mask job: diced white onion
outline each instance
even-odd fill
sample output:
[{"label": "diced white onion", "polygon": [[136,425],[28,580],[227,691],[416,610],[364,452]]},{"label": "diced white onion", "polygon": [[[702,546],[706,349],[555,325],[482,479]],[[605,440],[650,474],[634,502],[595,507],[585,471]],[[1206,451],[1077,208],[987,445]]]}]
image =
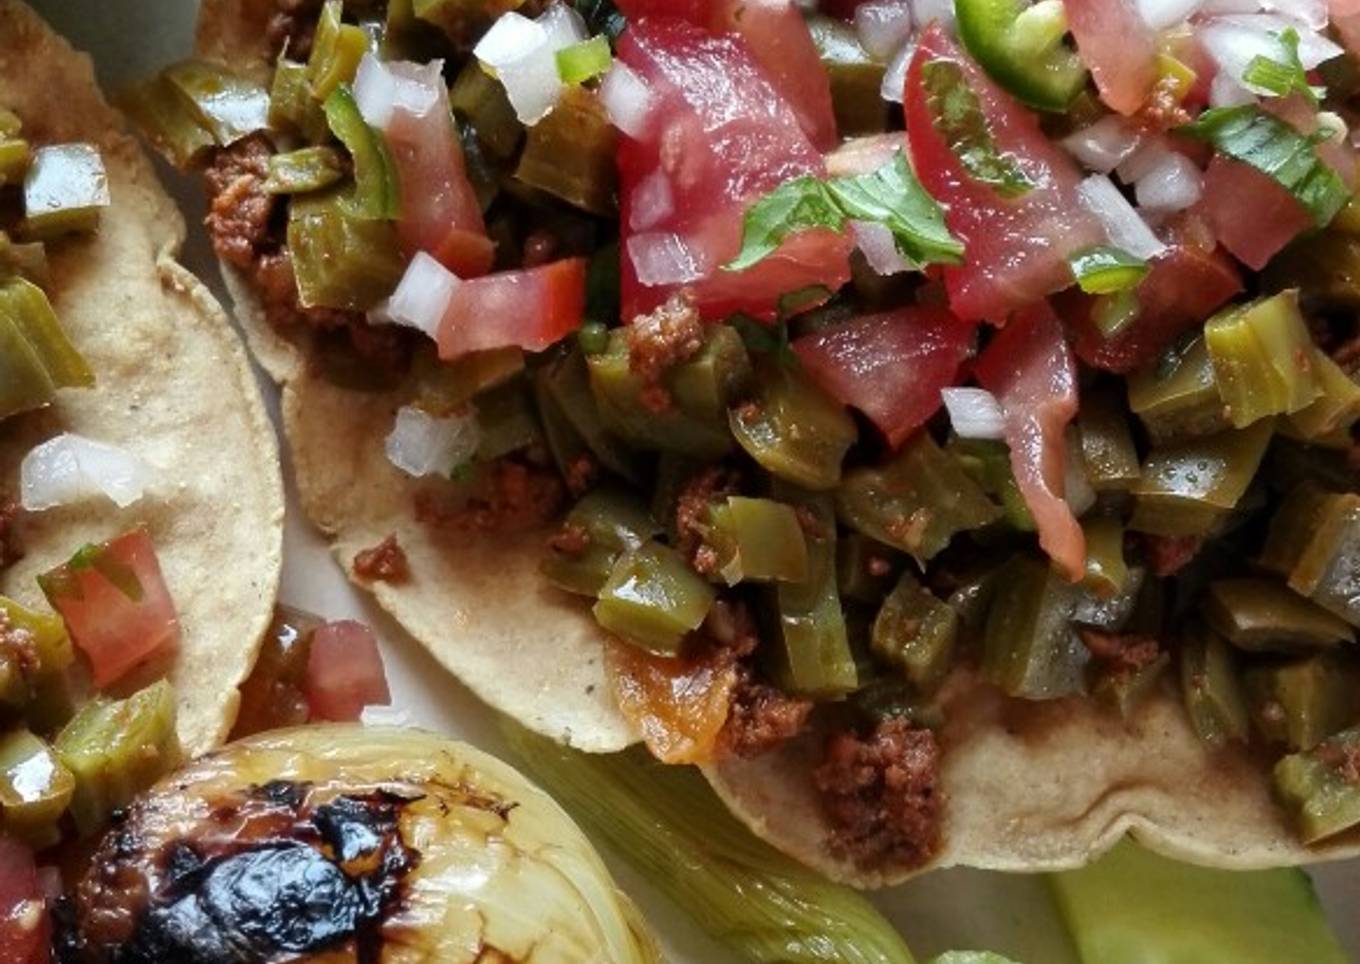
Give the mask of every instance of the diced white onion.
[{"label": "diced white onion", "polygon": [[497,75],[519,120],[531,127],[544,117],[556,104],[564,88],[556,63],[555,51],[544,43],[525,58],[497,70]]},{"label": "diced white onion", "polygon": [[423,115],[435,107],[439,100],[442,78],[443,60],[436,60],[424,65],[406,62],[385,63],[370,53],[366,53],[360,61],[354,84],[354,94],[357,105],[365,122],[378,129],[386,128],[395,109],[400,108],[416,115]]},{"label": "diced white onion", "polygon": [[459,278],[426,252],[418,252],[411,260],[393,294],[384,302],[370,312],[370,321],[389,322],[417,329],[436,339],[439,326],[447,310],[455,288],[460,282]]},{"label": "diced white onion", "polygon": [[651,95],[646,84],[625,64],[616,59],[599,87],[600,101],[614,126],[631,138],[640,139],[645,132],[651,107]]},{"label": "diced white onion", "polygon": [[1124,118],[1111,114],[1061,140],[1062,146],[1088,168],[1107,175],[1138,149],[1142,135]]},{"label": "diced white onion", "polygon": [[912,36],[913,14],[909,0],[867,0],[854,10],[854,23],[861,46],[876,60],[883,61],[891,57]]},{"label": "diced white onion", "polygon": [[1281,14],[1298,21],[1313,31],[1323,31],[1329,22],[1329,14],[1327,0],[1262,0],[1261,7],[1270,12]]},{"label": "diced white onion", "polygon": [[953,429],[959,437],[970,439],[1004,439],[1005,422],[1004,414],[995,396],[985,389],[973,387],[949,387],[941,390],[941,398],[948,412]]},{"label": "diced white onion", "polygon": [[956,31],[956,26],[954,0],[913,0],[912,4],[915,24],[922,30],[932,22],[937,20],[952,36]]},{"label": "diced white onion", "polygon": [[479,61],[497,71],[524,58],[547,40],[547,32],[542,25],[514,11],[501,15],[473,48],[473,54]]},{"label": "diced white onion", "polygon": [[580,14],[569,4],[564,2],[554,2],[535,20],[544,29],[548,44],[556,51],[588,39],[589,34],[584,21]]},{"label": "diced white onion", "polygon": [[1137,8],[1140,15],[1149,28],[1155,31],[1160,31],[1181,23],[1197,12],[1203,4],[1204,0],[1137,0]]},{"label": "diced white onion", "polygon": [[664,170],[659,168],[638,182],[631,197],[629,219],[629,228],[636,232],[649,231],[664,219],[674,212],[674,199],[670,179]]},{"label": "diced white onion", "polygon": [[397,412],[393,429],[386,439],[385,452],[389,461],[400,470],[414,477],[448,473],[474,456],[481,440],[475,413],[469,410],[443,418],[437,418],[415,407],[405,406]]},{"label": "diced white onion", "polygon": [[634,235],[628,239],[627,248],[638,281],[644,285],[662,285],[687,283],[701,279],[707,274],[707,267],[703,258],[692,249],[680,235],[670,232],[650,232]]},{"label": "diced white onion", "polygon": [[1097,497],[1087,475],[1079,437],[1074,426],[1068,425],[1065,437],[1065,459],[1064,498],[1074,515],[1081,516],[1095,504]]},{"label": "diced white onion", "polygon": [[1227,72],[1221,71],[1216,73],[1210,85],[1209,101],[1211,107],[1232,107],[1255,103],[1258,96],[1245,87]]},{"label": "diced white onion", "polygon": [[850,224],[858,246],[872,270],[878,275],[887,276],[908,271],[912,268],[901,255],[891,230],[881,223],[851,219]]},{"label": "diced white onion", "polygon": [[562,4],[553,4],[536,20],[530,20],[513,11],[502,15],[474,48],[474,55],[484,64],[492,69],[502,84],[518,118],[527,125],[533,125],[549,112],[559,99],[564,88],[556,63],[556,52],[586,37],[584,25],[576,13]]},{"label": "diced white onion", "polygon": [[1106,176],[1097,174],[1086,178],[1078,187],[1079,200],[1103,225],[1111,244],[1140,259],[1149,260],[1165,252],[1165,246],[1115,185]]},{"label": "diced white onion", "polygon": [[1311,70],[1324,61],[1340,55],[1343,49],[1323,36],[1292,19],[1272,14],[1241,14],[1218,17],[1204,24],[1198,32],[1199,41],[1207,53],[1230,78],[1240,84],[1251,62],[1258,56],[1277,61],[1283,56],[1279,35],[1288,28],[1294,28],[1300,36],[1299,59],[1306,70]]},{"label": "diced white onion", "polygon": [[79,502],[104,494],[121,509],[141,499],[151,478],[151,470],[141,459],[125,449],[71,433],[63,433],[35,447],[23,459],[20,468],[21,505],[30,512]]},{"label": "diced white onion", "polygon": [[416,722],[406,710],[388,705],[370,704],[363,707],[360,714],[360,722],[366,726],[381,726],[407,728],[413,728],[417,726]]},{"label": "diced white onion", "polygon": [[1135,192],[1138,203],[1142,209],[1164,212],[1185,210],[1198,202],[1203,192],[1203,175],[1193,161],[1178,152],[1169,151],[1160,162],[1137,181]]},{"label": "diced white onion", "polygon": [[880,97],[887,102],[902,104],[904,98],[906,77],[917,46],[914,42],[907,42],[894,56],[886,68],[880,89]]},{"label": "diced white onion", "polygon": [[1116,172],[1120,180],[1126,184],[1132,184],[1138,181],[1164,161],[1165,157],[1172,152],[1165,139],[1159,135],[1144,139],[1133,153],[1118,164]]}]

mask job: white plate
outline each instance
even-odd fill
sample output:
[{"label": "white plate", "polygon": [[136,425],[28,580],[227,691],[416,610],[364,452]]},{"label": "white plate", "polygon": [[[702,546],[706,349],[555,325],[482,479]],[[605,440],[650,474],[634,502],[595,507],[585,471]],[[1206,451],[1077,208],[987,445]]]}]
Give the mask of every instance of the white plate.
[{"label": "white plate", "polygon": [[[956,870],[936,873],[872,897],[906,937],[915,954],[924,958],[947,949],[991,949],[1028,964],[1078,964],[1040,877]],[[382,637],[394,700],[422,724],[505,754],[490,714],[467,690],[450,678],[388,618],[347,583],[325,547],[294,506],[290,493],[282,598],[287,603],[335,618],[354,617],[372,624]],[[112,92],[191,52],[196,4],[175,0],[33,0],[35,7],[79,47],[93,52],[105,91]],[[637,899],[666,943],[669,961],[720,964],[732,960],[612,853],[609,860],[623,886]],[[1314,874],[1331,918],[1356,962],[1360,957],[1360,860],[1320,868]],[[191,228],[184,261],[228,304],[205,236],[198,226],[204,208],[197,183],[161,166],[165,180],[182,205]],[[270,384],[265,391],[272,411],[277,412],[277,393]]]}]

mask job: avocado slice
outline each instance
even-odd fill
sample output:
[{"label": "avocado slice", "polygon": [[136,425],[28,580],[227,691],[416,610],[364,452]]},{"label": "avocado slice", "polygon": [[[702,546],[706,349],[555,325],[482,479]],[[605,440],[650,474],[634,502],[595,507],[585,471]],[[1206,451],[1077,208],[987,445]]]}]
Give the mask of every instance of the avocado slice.
[{"label": "avocado slice", "polygon": [[1079,869],[1049,876],[1055,897],[1083,964],[1278,964],[1285,961],[1315,964],[1347,964],[1348,957],[1328,924],[1309,877],[1298,869],[1241,872],[1205,868],[1179,863],[1157,855],[1126,839],[1095,863]]}]

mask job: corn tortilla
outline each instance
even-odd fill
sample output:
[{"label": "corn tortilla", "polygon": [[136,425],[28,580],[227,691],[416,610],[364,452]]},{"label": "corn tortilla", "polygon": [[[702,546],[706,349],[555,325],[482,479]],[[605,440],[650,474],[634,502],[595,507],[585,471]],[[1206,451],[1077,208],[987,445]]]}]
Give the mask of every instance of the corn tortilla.
[{"label": "corn tortilla", "polygon": [[20,460],[35,446],[63,430],[126,448],[153,468],[154,481],[142,499],[122,511],[103,498],[35,513],[23,521],[24,558],[0,575],[0,593],[45,610],[34,576],[66,560],[83,543],[105,540],[140,524],[148,528],[179,616],[183,643],[168,675],[177,692],[179,733],[186,752],[198,754],[224,741],[240,703],[237,685],[249,674],[273,609],[281,567],[283,499],[277,444],[243,347],[226,316],[201,283],[175,261],[186,231],[181,215],[159,184],[149,161],[97,88],[89,58],[75,51],[26,6],[13,0],[0,0],[0,103],[17,113],[35,144],[80,141],[97,144],[106,165],[111,201],[94,236],[49,245],[50,297],[65,330],[97,375],[94,389],[61,390],[54,405],[0,422],[0,491],[17,495]]},{"label": "corn tortilla", "polygon": [[[959,673],[954,677],[943,742],[944,843],[933,863],[921,868],[867,871],[830,853],[830,831],[811,784],[810,769],[821,753],[815,732],[755,761],[731,760],[704,768],[717,793],[758,835],[835,879],[868,888],[889,885],[933,867],[966,866],[1012,871],[1065,869],[1092,861],[1128,832],[1159,852],[1205,865],[1246,868],[1308,863],[1360,854],[1360,831],[1305,848],[1270,797],[1268,772],[1243,751],[1210,752],[1196,738],[1169,682],[1128,725],[1087,701],[1017,704]],[[307,514],[332,536],[338,558],[350,573],[354,553],[395,531],[411,558],[415,579],[409,587],[373,586],[379,602],[480,696],[533,729],[587,750],[616,750],[631,734],[607,698],[600,666],[601,635],[584,607],[548,590],[535,578],[539,547],[533,538],[451,548],[433,541],[411,514],[413,486],[383,461],[380,450],[396,402],[335,390],[307,373],[305,346],[290,345],[269,328],[247,285],[226,268],[238,311],[261,363],[285,385],[285,414]],[[268,76],[263,26],[273,8],[271,0],[204,0],[199,25],[199,54]]]}]

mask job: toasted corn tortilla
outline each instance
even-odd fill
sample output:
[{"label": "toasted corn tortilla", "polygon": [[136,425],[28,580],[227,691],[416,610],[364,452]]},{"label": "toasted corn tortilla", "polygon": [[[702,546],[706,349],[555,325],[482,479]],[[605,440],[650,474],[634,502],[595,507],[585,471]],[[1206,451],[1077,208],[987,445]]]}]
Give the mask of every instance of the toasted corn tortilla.
[{"label": "toasted corn tortilla", "polygon": [[65,330],[97,375],[94,389],[61,390],[53,406],[0,421],[0,491],[17,496],[20,460],[36,445],[66,430],[128,449],[153,468],[154,481],[142,499],[122,511],[103,498],[33,514],[22,524],[24,558],[0,575],[0,592],[33,607],[47,608],[34,576],[66,560],[83,543],[105,540],[140,524],[148,528],[179,616],[183,643],[168,673],[177,693],[179,734],[185,750],[196,755],[222,742],[233,724],[239,701],[237,686],[250,673],[273,608],[281,566],[283,495],[276,442],[243,347],[222,310],[198,281],[174,260],[184,238],[184,219],[157,182],[149,160],[98,92],[89,58],[73,50],[22,3],[0,0],[0,103],[21,115],[26,135],[38,144],[80,140],[98,145],[106,167],[112,202],[94,236],[49,245],[51,300]]},{"label": "toasted corn tortilla", "polygon": [[[335,557],[353,582],[371,591],[379,604],[444,666],[484,701],[536,731],[577,748],[594,752],[619,751],[637,740],[634,731],[614,705],[603,667],[603,634],[587,609],[548,586],[537,572],[545,531],[510,534],[443,533],[416,519],[415,499],[423,484],[399,472],[384,455],[384,442],[401,401],[394,396],[350,391],[325,382],[307,363],[307,339],[285,340],[269,324],[247,280],[225,263],[223,273],[239,320],[262,367],[282,386],[283,421],[301,504],[309,519],[329,537]],[[198,54],[264,76],[269,68],[264,28],[275,5],[257,0],[204,0],[200,9]],[[401,584],[364,580],[354,574],[354,556],[390,535],[395,535],[410,564],[411,579]]]},{"label": "toasted corn tortilla", "polygon": [[[812,733],[767,756],[751,761],[733,759],[704,769],[716,792],[755,833],[832,878],[862,887],[887,886],[934,867],[965,866],[1010,871],[1036,871],[1075,867],[1093,860],[1128,833],[1166,855],[1215,866],[1246,868],[1308,863],[1360,854],[1360,831],[1313,848],[1304,848],[1271,798],[1265,765],[1239,752],[1210,753],[1197,739],[1171,686],[1150,700],[1137,719],[1128,725],[1086,700],[1021,704],[958,674],[943,736],[944,845],[928,867],[867,870],[831,853],[829,833],[810,776],[821,755],[820,734]],[[395,531],[411,559],[414,578],[409,586],[372,585],[379,602],[483,699],[538,731],[588,750],[616,750],[634,737],[612,704],[600,666],[600,634],[585,608],[544,587],[536,572],[539,548],[535,538],[453,546],[431,537],[411,513],[414,485],[387,466],[380,452],[396,401],[344,392],[306,374],[305,345],[290,344],[269,328],[246,282],[227,268],[228,284],[258,359],[284,385],[285,419],[307,514],[334,538],[335,552],[351,578],[353,554]],[[263,28],[272,6],[268,0],[203,0],[199,28],[199,54],[268,74]]]},{"label": "toasted corn tortilla", "polygon": [[[1272,797],[1266,765],[1239,750],[1210,753],[1192,731],[1172,681],[1148,699],[1134,720],[1127,723],[1083,697],[1034,704],[1015,701],[959,673],[948,685],[940,785],[945,800],[943,848],[931,867],[965,866],[1017,873],[1070,869],[1095,859],[1128,833],[1153,850],[1173,858],[1234,870],[1321,862],[1360,854],[1360,830],[1310,848],[1303,845]],[[820,759],[821,733],[810,733],[777,752],[755,760],[731,760],[705,768],[711,784],[729,806],[757,834],[834,879],[865,887],[887,886],[911,876],[911,872],[863,869],[830,851],[829,830],[808,775],[810,762]]]}]

